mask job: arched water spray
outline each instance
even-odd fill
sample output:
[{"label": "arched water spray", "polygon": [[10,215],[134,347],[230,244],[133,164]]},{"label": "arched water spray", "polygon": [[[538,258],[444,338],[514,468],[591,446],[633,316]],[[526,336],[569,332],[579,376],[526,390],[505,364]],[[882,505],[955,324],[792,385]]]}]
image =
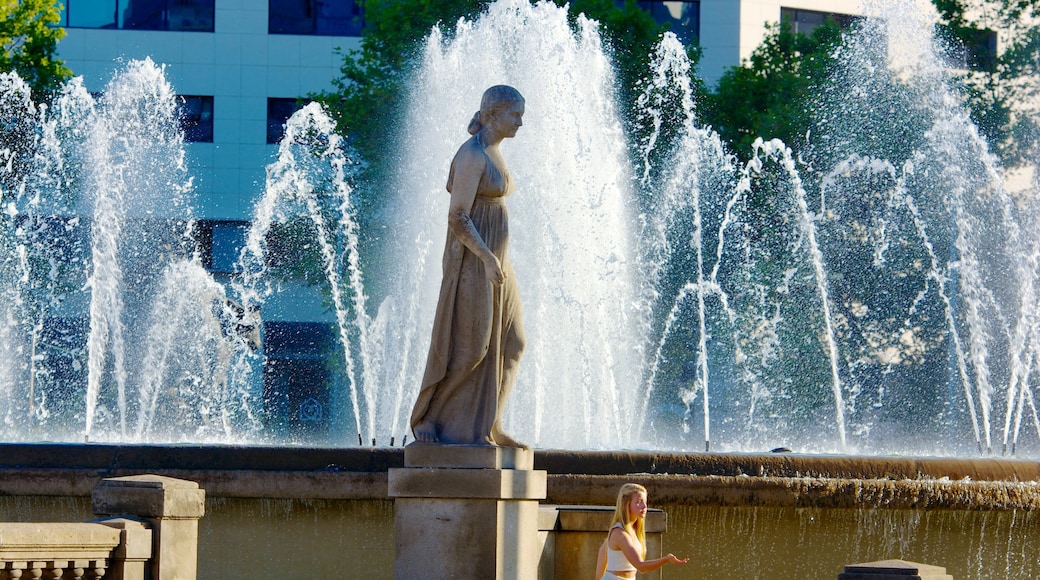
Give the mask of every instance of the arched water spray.
[{"label": "arched water spray", "polygon": [[[92,205],[91,230],[91,269],[87,284],[91,291],[88,375],[85,434],[88,439],[94,435],[96,413],[104,386],[111,384],[115,390],[118,437],[127,437],[127,401],[129,348],[127,322],[141,306],[128,302],[128,298],[139,293],[148,294],[155,277],[153,258],[139,258],[146,251],[151,255],[165,243],[161,230],[170,228],[169,220],[185,220],[190,217],[188,195],[191,188],[184,157],[183,136],[180,132],[174,91],[157,65],[148,60],[132,62],[107,85],[100,102],[97,118],[85,140],[87,156],[85,167],[89,169],[84,193]],[[127,280],[127,270],[132,270],[134,282]]]},{"label": "arched water spray", "polygon": [[[268,166],[265,191],[257,206],[239,262],[240,279],[234,283],[245,310],[260,310],[272,291],[272,274],[267,266],[269,255],[266,238],[274,225],[307,230],[302,237],[313,241],[317,248],[315,267],[325,279],[324,287],[330,297],[347,377],[346,391],[357,434],[369,438],[374,436],[378,401],[376,369],[383,363],[377,349],[383,343],[373,331],[373,321],[367,311],[367,302],[358,251],[358,230],[350,180],[353,162],[347,154],[343,140],[333,130],[334,124],[317,103],[311,103],[296,113],[287,122],[276,162]],[[292,224],[296,218],[301,218],[303,223]],[[296,265],[303,270],[308,265]]]},{"label": "arched water spray", "polygon": [[261,428],[253,386],[258,383],[256,357],[251,355],[261,346],[260,320],[254,314],[228,298],[225,287],[215,281],[196,259],[172,262],[164,272],[153,300],[139,378],[137,419],[133,435],[135,441],[147,441],[157,436],[211,442],[249,441],[257,437]]}]

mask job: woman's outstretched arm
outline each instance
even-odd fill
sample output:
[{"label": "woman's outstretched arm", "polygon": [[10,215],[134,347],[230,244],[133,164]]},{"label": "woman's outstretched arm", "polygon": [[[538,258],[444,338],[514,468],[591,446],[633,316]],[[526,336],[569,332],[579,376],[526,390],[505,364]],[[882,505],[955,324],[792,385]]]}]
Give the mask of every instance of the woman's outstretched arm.
[{"label": "woman's outstretched arm", "polygon": [[653,559],[645,560],[642,554],[642,550],[637,541],[627,532],[617,528],[616,533],[612,530],[611,535],[615,537],[615,544],[622,552],[631,564],[641,573],[646,573],[654,571],[670,563],[675,564],[684,564],[688,562],[688,558],[681,559],[670,553],[663,557]]}]

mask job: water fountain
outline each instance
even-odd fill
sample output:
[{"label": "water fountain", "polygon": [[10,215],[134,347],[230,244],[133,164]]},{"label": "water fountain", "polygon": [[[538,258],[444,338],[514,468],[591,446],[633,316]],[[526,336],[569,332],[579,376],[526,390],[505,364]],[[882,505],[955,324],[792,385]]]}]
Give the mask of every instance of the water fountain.
[{"label": "water fountain", "polygon": [[[661,43],[640,97],[646,116],[625,123],[613,98],[613,75],[594,24],[579,17],[573,31],[562,9],[500,1],[475,23],[463,22],[450,40],[431,34],[409,106],[408,138],[384,214],[394,216],[377,248],[360,245],[351,156],[316,105],[292,120],[257,207],[236,277],[222,289],[203,273],[191,233],[192,186],[174,116],[173,90],[153,63],[133,63],[95,100],[74,80],[52,107],[34,111],[14,78],[6,78],[5,107],[19,108],[29,149],[7,151],[19,171],[6,172],[5,310],[5,422],[49,431],[47,438],[275,442],[262,428],[261,357],[240,334],[226,332],[235,317],[259,315],[274,287],[265,262],[265,237],[274,224],[301,220],[317,251],[315,260],[337,322],[341,371],[331,397],[360,441],[403,439],[428,337],[447,196],[441,190],[447,163],[481,85],[503,80],[526,92],[532,115],[512,147],[521,193],[512,200],[516,268],[522,284],[530,343],[509,418],[521,437],[541,447],[754,450],[783,446],[802,451],[960,454],[1009,450],[1034,455],[1040,438],[1020,435],[1040,426],[1033,398],[1038,241],[1033,231],[1035,202],[1006,192],[996,163],[944,77],[941,47],[928,33],[932,22],[912,3],[895,4],[865,22],[841,51],[844,64],[819,96],[811,149],[796,160],[781,142],[761,141],[748,164],[738,165],[708,128],[700,128],[686,76],[690,65],[674,36]],[[197,431],[149,425],[160,394],[205,410]],[[161,313],[175,307],[160,286],[188,282],[209,312],[199,321]],[[175,334],[210,332],[195,351]],[[633,126],[649,137],[630,148],[625,133]],[[80,312],[89,330],[60,328]],[[548,419],[561,407],[573,414],[565,425]]]},{"label": "water fountain", "polygon": [[[242,517],[260,534],[256,513],[279,513],[269,546],[282,548],[285,514],[333,527],[320,513],[369,511],[359,536],[317,553],[361,545],[373,528],[386,536],[385,471],[400,463],[392,448],[350,449],[357,438],[382,444],[405,436],[431,323],[447,200],[443,187],[449,159],[484,86],[509,81],[527,97],[525,127],[506,145],[520,189],[510,202],[515,264],[523,295],[529,344],[507,423],[536,448],[724,451],[720,454],[543,452],[538,459],[550,473],[550,500],[603,502],[621,474],[646,473],[672,513],[678,541],[708,548],[718,536],[731,539],[705,560],[703,574],[745,570],[746,561],[780,559],[777,545],[805,565],[836,558],[877,559],[870,548],[923,561],[943,557],[942,547],[958,542],[967,556],[943,562],[959,578],[1036,577],[1035,557],[1035,464],[1007,459],[920,461],[907,455],[1040,454],[1035,397],[1037,347],[1037,192],[1013,196],[946,80],[928,16],[909,1],[885,4],[841,50],[843,67],[819,96],[811,149],[798,160],[778,141],[761,140],[748,163],[737,163],[708,128],[701,127],[684,75],[689,63],[672,37],[660,45],[643,90],[644,118],[624,122],[613,98],[613,77],[594,24],[580,19],[572,30],[561,7],[502,0],[448,39],[433,31],[415,82],[406,152],[383,215],[395,215],[377,252],[359,242],[351,156],[316,105],[294,115],[267,177],[233,284],[217,284],[203,266],[191,234],[191,184],[173,114],[172,91],[153,62],[134,62],[97,98],[74,80],[50,109],[35,110],[16,77],[0,76],[0,107],[24,147],[4,150],[0,293],[0,408],[8,441],[218,442],[237,446],[4,446],[0,485],[17,478],[36,488],[21,495],[67,495],[49,469],[77,465],[80,479],[123,470],[161,470],[205,482],[213,518],[202,560],[229,538],[262,546],[240,534]],[[324,280],[340,338],[337,400],[345,420],[332,449],[236,447],[279,442],[264,430],[259,322],[277,282],[266,267],[266,232],[287,222],[312,235],[315,272]],[[647,128],[637,154],[630,155],[625,133],[635,122]],[[775,537],[815,537],[803,547],[777,544]],[[727,547],[753,536],[752,558]],[[755,455],[781,445],[801,453]],[[794,566],[790,577],[823,574]],[[838,550],[830,539],[853,528]],[[1007,570],[982,570],[1001,557]],[[474,50],[484,55],[480,69],[471,66]]]},{"label": "water fountain", "polygon": [[[365,527],[386,531],[386,501],[374,491],[397,455],[387,449],[350,450],[357,438],[382,444],[404,437],[431,324],[447,201],[442,182],[482,88],[501,81],[517,85],[528,100],[525,127],[507,147],[520,188],[511,201],[513,248],[530,342],[507,421],[519,438],[540,448],[722,451],[731,453],[543,453],[553,502],[599,501],[624,473],[647,473],[672,513],[680,542],[709,546],[714,537],[754,537],[752,559],[721,545],[704,572],[746,570],[731,560],[776,560],[775,537],[816,537],[791,559],[815,564],[821,546],[859,560],[876,559],[867,547],[923,561],[943,556],[941,547],[957,541],[967,556],[944,563],[960,578],[1035,577],[1035,557],[1035,464],[1004,459],[925,461],[907,455],[1040,454],[1035,406],[1037,275],[1036,195],[1009,194],[994,160],[945,81],[929,18],[911,2],[885,4],[840,51],[845,64],[819,96],[811,149],[796,160],[779,141],[761,140],[748,163],[736,163],[710,129],[702,127],[683,76],[688,63],[672,37],[658,47],[642,98],[646,117],[624,122],[613,98],[613,77],[594,25],[579,18],[573,30],[558,6],[503,0],[449,38],[432,33],[415,86],[407,147],[384,215],[395,215],[377,252],[359,243],[351,158],[316,105],[293,117],[267,178],[233,284],[217,284],[203,266],[190,235],[191,184],[173,114],[172,91],[153,62],[132,63],[97,99],[74,81],[50,109],[34,110],[15,77],[0,77],[0,108],[32,148],[6,150],[2,173],[3,209],[0,405],[7,439],[18,441],[277,443],[263,428],[258,318],[278,285],[266,268],[266,231],[289,222],[312,234],[315,270],[326,286],[340,338],[337,400],[346,419],[333,449],[148,446],[5,447],[0,457],[24,468],[10,471],[42,488],[59,479],[34,472],[74,464],[85,472],[164,469],[204,482],[215,501],[208,551],[241,528],[218,513],[285,513],[307,519],[323,510],[378,510]],[[648,128],[638,154],[630,155],[625,135],[633,122]],[[984,565],[1001,557],[1007,566],[989,577]],[[781,445],[798,454],[754,455]],[[856,530],[836,551],[831,538]],[[482,69],[471,66],[474,51],[484,55]]]}]

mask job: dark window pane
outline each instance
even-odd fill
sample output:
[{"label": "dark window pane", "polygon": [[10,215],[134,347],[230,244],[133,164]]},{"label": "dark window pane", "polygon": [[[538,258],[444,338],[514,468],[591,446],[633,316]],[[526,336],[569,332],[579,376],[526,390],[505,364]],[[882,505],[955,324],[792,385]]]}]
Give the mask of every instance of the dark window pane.
[{"label": "dark window pane", "polygon": [[165,15],[166,0],[123,0],[122,7],[122,28],[144,30],[166,30]]},{"label": "dark window pane", "polygon": [[643,10],[647,11],[658,24],[666,24],[671,31],[685,44],[696,44],[700,35],[699,24],[700,1],[643,1],[638,4]]},{"label": "dark window pane", "polygon": [[214,6],[215,0],[167,0],[168,9],[167,16],[168,30],[195,31],[210,32],[214,31]]},{"label": "dark window pane", "polygon": [[213,96],[180,96],[179,112],[181,125],[186,142],[213,142]]},{"label": "dark window pane", "polygon": [[220,222],[212,224],[210,254],[210,268],[212,272],[229,273],[238,271],[239,256],[245,244],[249,226],[247,222]]},{"label": "dark window pane", "polygon": [[269,0],[269,33],[276,34],[314,34],[314,18],[311,0]]},{"label": "dark window pane", "polygon": [[144,30],[180,30],[213,32],[214,28],[214,0],[65,0],[61,18],[62,25],[69,27],[90,28],[118,28]]},{"label": "dark window pane", "polygon": [[362,27],[362,16],[360,6],[353,0],[316,0],[317,10],[316,35],[343,36],[360,36]]},{"label": "dark window pane", "polygon": [[269,431],[287,437],[291,441],[301,443],[318,443],[326,440],[332,418],[330,411],[332,378],[328,359],[335,347],[335,336],[332,326],[323,323],[278,322],[264,322],[264,339],[266,363],[264,367],[264,408]]},{"label": "dark window pane", "polygon": [[267,143],[271,144],[275,144],[280,142],[284,134],[284,126],[286,121],[298,110],[307,104],[307,100],[294,98],[268,98],[267,103]]},{"label": "dark window pane", "polygon": [[117,18],[117,5],[116,0],[66,0],[65,14],[68,27],[93,28],[116,28]]},{"label": "dark window pane", "polygon": [[361,8],[355,0],[269,0],[269,33],[276,34],[323,35],[342,36],[360,36],[363,23]]},{"label": "dark window pane", "polygon": [[781,8],[781,20],[790,24],[792,32],[808,36],[812,35],[814,29],[823,24],[828,20],[832,20],[843,28],[848,28],[858,21],[861,17],[851,15],[789,8]]}]

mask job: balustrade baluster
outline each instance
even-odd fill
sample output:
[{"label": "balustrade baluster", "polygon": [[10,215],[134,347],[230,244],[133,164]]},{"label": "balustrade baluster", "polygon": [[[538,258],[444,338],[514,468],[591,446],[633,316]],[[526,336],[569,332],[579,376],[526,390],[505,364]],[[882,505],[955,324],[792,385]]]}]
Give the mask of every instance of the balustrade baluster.
[{"label": "balustrade baluster", "polygon": [[21,563],[9,562],[4,564],[3,569],[0,569],[0,580],[17,580],[21,578],[23,573],[21,566],[25,565]]},{"label": "balustrade baluster", "polygon": [[89,580],[100,580],[105,575],[106,569],[106,561],[99,561],[95,562],[92,562],[90,567],[85,577]]},{"label": "balustrade baluster", "polygon": [[46,563],[43,577],[47,580],[60,580],[64,574],[65,564],[58,561],[50,561]]}]

